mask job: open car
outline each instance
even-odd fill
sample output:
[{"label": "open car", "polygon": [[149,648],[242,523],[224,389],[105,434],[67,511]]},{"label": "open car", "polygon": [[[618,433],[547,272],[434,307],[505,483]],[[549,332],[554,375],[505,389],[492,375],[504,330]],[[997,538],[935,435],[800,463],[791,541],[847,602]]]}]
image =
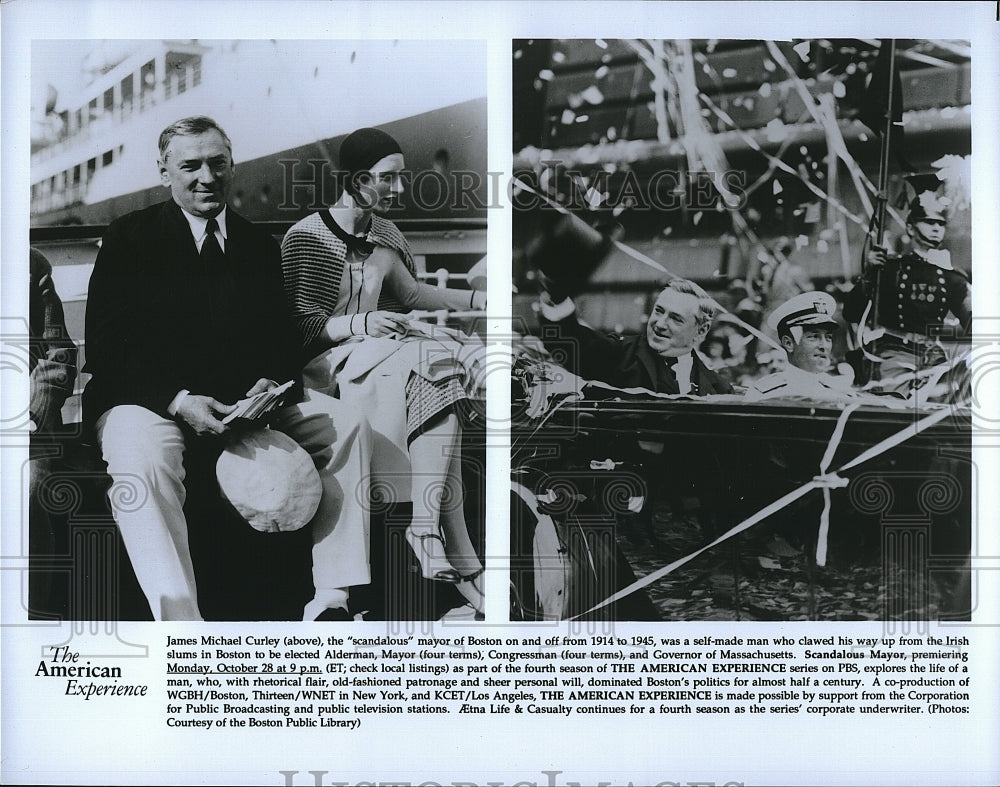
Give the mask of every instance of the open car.
[{"label": "open car", "polygon": [[971,603],[968,562],[972,541],[971,407],[966,403],[916,405],[899,399],[868,396],[819,401],[800,396],[749,403],[738,394],[701,397],[669,396],[582,381],[552,363],[523,356],[514,365],[511,541],[512,549],[511,612],[513,619],[661,620],[666,619],[928,619],[935,614],[967,619]]}]

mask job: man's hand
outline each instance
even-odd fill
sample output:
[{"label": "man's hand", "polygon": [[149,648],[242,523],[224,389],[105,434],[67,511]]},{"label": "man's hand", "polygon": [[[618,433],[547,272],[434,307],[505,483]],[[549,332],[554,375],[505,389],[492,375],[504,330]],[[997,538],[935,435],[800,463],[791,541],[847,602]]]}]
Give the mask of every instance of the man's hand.
[{"label": "man's hand", "polygon": [[249,398],[258,394],[263,393],[277,387],[277,383],[267,378],[261,378],[245,393],[245,398]]},{"label": "man's hand", "polygon": [[567,318],[575,312],[575,304],[571,298],[565,297],[561,300],[556,302],[550,293],[544,290],[540,292],[539,301],[539,309],[543,317],[553,322],[557,322]]},{"label": "man's hand", "polygon": [[864,326],[861,331],[861,340],[862,344],[867,345],[882,337],[885,333],[885,327],[872,328],[867,326]]},{"label": "man's hand", "polygon": [[408,328],[409,320],[402,315],[387,311],[373,311],[367,313],[364,318],[366,335],[373,337],[387,337],[405,334]]},{"label": "man's hand", "polygon": [[222,423],[221,418],[233,411],[235,406],[221,403],[211,397],[188,393],[177,408],[176,415],[191,427],[197,435],[222,434],[228,430],[228,426]]},{"label": "man's hand", "polygon": [[887,252],[885,248],[874,246],[866,253],[866,261],[867,265],[876,268],[884,266],[887,260]]}]

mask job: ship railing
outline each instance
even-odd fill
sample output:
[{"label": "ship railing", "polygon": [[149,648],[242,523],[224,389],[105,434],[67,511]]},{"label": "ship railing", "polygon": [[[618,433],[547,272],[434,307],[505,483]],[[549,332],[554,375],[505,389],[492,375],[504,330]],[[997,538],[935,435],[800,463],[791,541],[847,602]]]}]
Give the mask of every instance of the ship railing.
[{"label": "ship railing", "polygon": [[[87,297],[86,287],[106,226],[101,225],[34,226],[30,231],[30,244],[50,258],[57,290],[64,303],[68,330],[79,350],[79,369],[84,367],[86,347],[84,332],[84,319]],[[396,222],[411,246],[419,278],[441,287],[468,282],[467,274],[460,269],[468,268],[483,257],[486,251],[486,219],[401,219]],[[452,325],[477,330],[485,325],[483,310],[460,311],[421,311],[413,314],[418,319],[431,320],[440,325]],[[88,376],[78,372],[76,389],[63,408],[64,423],[79,423],[81,414],[79,398]],[[279,240],[293,223],[288,221],[259,222]]]},{"label": "ship railing", "polygon": [[[485,311],[480,309],[456,310],[441,309],[439,310],[415,310],[411,314],[415,319],[424,320],[433,320],[438,326],[445,326],[450,322],[466,320],[476,320],[485,317]],[[417,278],[428,283],[433,282],[439,290],[446,288],[451,281],[469,282],[468,273],[454,273],[445,268],[439,268],[434,271],[418,271]]]}]

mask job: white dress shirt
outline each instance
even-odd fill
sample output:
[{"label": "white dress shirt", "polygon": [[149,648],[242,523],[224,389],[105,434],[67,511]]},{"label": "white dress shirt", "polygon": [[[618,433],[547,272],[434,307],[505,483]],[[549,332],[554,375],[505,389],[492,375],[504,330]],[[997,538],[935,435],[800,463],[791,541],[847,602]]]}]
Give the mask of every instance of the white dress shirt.
[{"label": "white dress shirt", "polygon": [[683,395],[691,393],[692,387],[691,375],[693,367],[693,356],[690,352],[677,357],[673,370],[678,386],[679,393]]}]

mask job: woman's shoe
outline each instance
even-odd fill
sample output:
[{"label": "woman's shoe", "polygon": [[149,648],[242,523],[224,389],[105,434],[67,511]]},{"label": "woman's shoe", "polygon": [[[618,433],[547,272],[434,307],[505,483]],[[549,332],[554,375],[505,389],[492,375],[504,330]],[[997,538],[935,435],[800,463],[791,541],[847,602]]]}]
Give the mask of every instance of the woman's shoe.
[{"label": "woman's shoe", "polygon": [[445,551],[445,539],[438,533],[430,532],[418,534],[409,526],[404,533],[407,542],[413,551],[420,566],[422,575],[425,579],[459,585],[463,580],[461,574],[451,566]]},{"label": "woman's shoe", "polygon": [[483,575],[485,568],[480,569],[468,575],[459,575],[459,580],[456,585],[456,589],[462,594],[477,613],[477,618],[484,614],[484,610],[485,596],[478,580]]}]

